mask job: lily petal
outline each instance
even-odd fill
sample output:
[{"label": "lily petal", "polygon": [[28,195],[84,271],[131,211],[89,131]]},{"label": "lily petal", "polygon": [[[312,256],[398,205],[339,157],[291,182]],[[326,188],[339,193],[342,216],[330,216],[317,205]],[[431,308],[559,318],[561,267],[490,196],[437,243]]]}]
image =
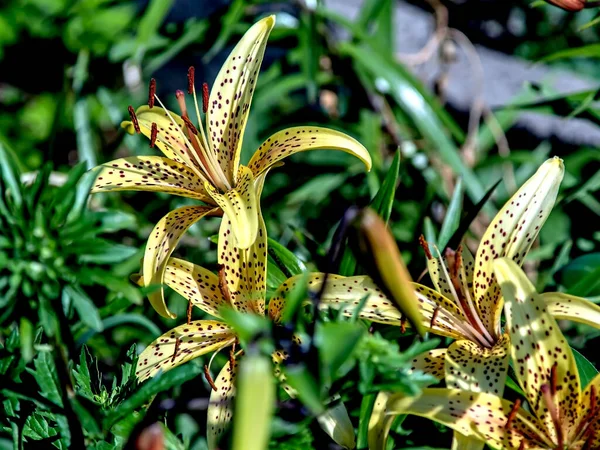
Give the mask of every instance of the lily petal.
[{"label": "lily petal", "polygon": [[166,267],[164,274],[164,283],[180,294],[194,305],[207,313],[219,318],[219,308],[228,303],[221,291],[219,286],[220,284],[218,276],[210,271],[187,261],[175,258],[170,258]]},{"label": "lily petal", "polygon": [[101,165],[93,169],[98,174],[91,193],[118,191],[156,191],[196,199],[210,203],[214,203],[204,188],[202,179],[186,165],[163,157],[153,156],[139,157],[135,156],[115,160]]},{"label": "lily petal", "polygon": [[[160,220],[154,228],[148,240],[145,251],[142,274],[145,286],[162,284],[164,272],[170,256],[184,233],[188,230],[190,226],[203,217],[220,213],[218,208],[198,206],[186,206],[171,211]],[[162,317],[173,318],[177,317],[168,308],[165,302],[162,287],[157,291],[152,292],[148,295],[151,305]]]},{"label": "lily petal", "polygon": [[214,383],[217,390],[211,390],[208,409],[207,410],[207,442],[209,450],[218,450],[218,441],[227,430],[232,420],[233,404],[233,400],[236,391],[235,384],[235,380],[239,364],[234,359],[234,364],[232,368],[230,361],[226,363],[219,373]]},{"label": "lily petal", "polygon": [[260,211],[258,198],[255,187],[255,180],[251,170],[244,166],[240,166],[238,173],[238,183],[235,188],[229,190],[222,194],[214,187],[209,182],[205,183],[205,188],[213,199],[223,210],[228,217],[231,223],[233,233],[235,237],[235,245],[241,249],[248,249],[254,242],[257,236]]},{"label": "lily petal", "polygon": [[229,216],[225,215],[221,223],[218,244],[218,262],[223,268],[223,275],[230,302],[235,308],[241,311],[253,311],[260,315],[264,314],[266,290],[267,233],[263,219],[259,209],[257,237],[254,242],[249,248],[243,249],[236,246],[233,234],[233,226]]},{"label": "lily petal", "polygon": [[239,164],[242,140],[255,87],[269,35],[275,23],[275,16],[271,15],[257,22],[247,31],[228,57],[216,78],[210,95],[206,120],[210,145],[223,170],[231,183],[235,184],[233,178]]},{"label": "lily petal", "polygon": [[365,165],[368,171],[371,169],[371,157],[366,148],[356,140],[344,133],[330,129],[318,127],[293,127],[277,132],[266,140],[258,149],[252,157],[248,165],[256,176],[288,156],[297,153],[310,150],[318,150],[327,149],[343,151],[359,158]]},{"label": "lily petal", "polygon": [[492,221],[482,238],[476,255],[474,283],[475,301],[481,317],[488,330],[498,332],[502,307],[499,287],[493,275],[493,263],[496,258],[509,257],[520,265],[537,236],[541,227],[545,222],[554,205],[564,173],[564,166],[561,158],[555,157],[546,161],[530,179],[522,186],[502,208]]},{"label": "lily petal", "polygon": [[503,393],[509,360],[509,350],[510,340],[505,333],[492,349],[484,348],[474,342],[466,340],[457,340],[450,345],[446,354],[445,363],[446,384],[450,388],[460,389],[477,392],[485,392],[501,396]]},{"label": "lily petal", "polygon": [[438,381],[442,381],[445,376],[445,360],[448,349],[434,349],[420,354],[411,361],[411,371],[419,370],[427,374],[434,376]]},{"label": "lily petal", "polygon": [[[448,388],[459,389],[477,392],[485,392],[501,396],[503,392],[509,361],[509,348],[510,340],[508,335],[503,335],[492,349],[484,348],[472,341],[460,340],[453,342],[448,349],[445,360],[446,384]],[[482,450],[485,444],[481,440],[465,436],[455,430],[453,437],[452,450]]]},{"label": "lily petal", "polygon": [[[402,319],[401,314],[390,301],[373,282],[369,277],[363,276],[346,277],[329,274],[327,278],[327,285],[321,298],[321,304],[323,308],[331,307],[340,308],[345,316],[352,316],[364,296],[369,295],[359,315],[360,318],[366,319],[374,322],[399,325]],[[279,287],[269,303],[269,316],[277,323],[280,319],[285,303],[285,297],[296,285],[306,279],[304,275],[298,275],[288,279]],[[307,278],[309,289],[313,292],[319,292],[326,275],[322,273],[310,273]]]},{"label": "lily petal", "polygon": [[[155,106],[151,108],[145,105],[138,108],[136,112],[137,119],[141,133],[151,140],[152,133],[152,124],[156,122],[157,128],[157,134],[155,144],[162,152],[166,157],[178,163],[186,165],[191,169],[200,172],[201,168],[197,161],[198,155],[196,155],[192,144],[190,148],[190,135],[184,131],[186,125],[182,118],[174,112],[165,110],[161,107]],[[136,130],[132,121],[123,121],[120,126],[130,134],[135,134]],[[196,140],[197,145],[201,146],[200,142],[194,134],[191,138]],[[177,127],[173,122],[177,123]]]},{"label": "lily petal", "polygon": [[368,429],[368,448],[371,450],[385,450],[388,434],[395,418],[395,415],[386,414],[387,410],[386,409],[388,400],[392,394],[382,391],[378,393],[375,401],[369,422]]},{"label": "lily petal", "polygon": [[540,294],[545,303],[548,310],[557,320],[569,320],[589,325],[600,329],[600,307],[587,299],[558,292]]},{"label": "lily petal", "polygon": [[433,332],[438,335],[459,339],[467,338],[472,340],[476,339],[463,324],[467,322],[467,319],[455,303],[447,298],[426,286],[417,283],[413,283],[418,302],[419,307],[424,320],[423,324]]},{"label": "lily petal", "polygon": [[209,353],[230,345],[235,341],[235,332],[223,322],[208,320],[198,320],[177,327],[164,334],[149,345],[139,356],[135,374],[141,382],[154,376],[160,371],[165,372],[186,362],[204,354]]},{"label": "lily petal", "polygon": [[[500,258],[494,263],[495,275],[502,289],[502,294],[505,300],[506,328],[509,333],[512,344],[511,351],[517,378],[521,387],[526,394],[529,402],[539,419],[545,424],[547,429],[554,431],[554,425],[542,393],[544,384],[550,388],[554,382],[559,386],[553,396],[563,421],[572,421],[577,415],[577,406],[580,402],[581,387],[577,368],[573,354],[553,316],[547,311],[544,302],[517,263],[507,258]],[[552,381],[552,370],[556,370],[556,379]]]},{"label": "lily petal", "polygon": [[520,443],[524,438],[529,445],[525,448],[537,448],[551,443],[542,441],[543,432],[537,424],[536,418],[520,407],[511,421],[510,428],[506,428],[507,419],[513,408],[513,403],[491,394],[465,391],[457,389],[427,388],[420,395],[413,397],[407,397],[402,394],[396,394],[390,397],[387,403],[387,414],[412,414],[428,418],[451,428],[466,436],[475,438],[487,442],[491,447],[515,450],[519,449]]},{"label": "lily petal", "polygon": [[[600,374],[598,374],[590,381],[582,394],[578,417],[580,419],[580,423],[591,422],[593,429],[591,439],[588,447],[583,446],[582,448],[596,449],[600,447],[600,427],[598,427],[600,419],[600,411],[598,408],[598,394],[600,391]],[[571,429],[570,442],[574,440],[581,430],[576,426],[572,426]],[[594,391],[594,400],[592,400],[592,391]],[[593,415],[592,407],[596,413]],[[591,407],[592,402],[595,404]]]}]

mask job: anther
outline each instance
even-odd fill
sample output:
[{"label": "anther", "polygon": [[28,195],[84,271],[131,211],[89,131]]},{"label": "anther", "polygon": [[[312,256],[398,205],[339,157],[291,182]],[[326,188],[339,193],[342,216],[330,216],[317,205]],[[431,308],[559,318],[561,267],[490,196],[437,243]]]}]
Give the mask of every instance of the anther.
[{"label": "anther", "polygon": [[544,384],[540,387],[541,391],[542,397],[545,403],[555,428],[558,442],[558,448],[562,448],[563,442],[563,432],[560,421],[559,412],[557,406],[556,406],[554,397],[551,391],[551,386]]},{"label": "anther", "polygon": [[431,260],[433,257],[430,251],[429,246],[426,240],[425,239],[424,235],[420,235],[419,238],[419,244],[423,249],[426,255],[427,259]]},{"label": "anther", "polygon": [[192,314],[192,310],[193,304],[191,300],[190,299],[188,303],[187,314],[187,324],[189,325],[191,322]]},{"label": "anther", "polygon": [[556,395],[557,389],[557,382],[558,378],[557,373],[557,363],[555,363],[552,367],[551,369],[550,380],[551,391],[552,395]]},{"label": "anther", "polygon": [[208,109],[209,99],[209,91],[208,84],[205,82],[202,87],[203,108],[203,112],[206,113]]},{"label": "anther", "polygon": [[187,115],[183,115],[182,118],[182,119],[186,125],[190,130],[193,134],[198,135],[198,131],[191,121]]},{"label": "anther", "polygon": [[151,128],[151,133],[150,146],[152,149],[155,145],[157,137],[158,131],[157,124],[153,122]]},{"label": "anther", "polygon": [[403,314],[400,320],[400,330],[403,335],[406,331],[407,325],[407,318]]},{"label": "anther", "polygon": [[434,310],[431,318],[430,325],[430,329],[433,329],[434,326],[439,313],[440,307],[441,306],[437,305]]},{"label": "anther", "polygon": [[524,450],[526,449],[525,444],[525,440],[521,440],[519,447],[519,450]]},{"label": "anther", "polygon": [[177,89],[176,94],[176,98],[180,108],[182,114],[180,115],[184,116],[187,116],[187,109],[185,101],[185,95],[183,91]]},{"label": "anther", "polygon": [[128,109],[129,114],[133,123],[136,133],[141,133],[140,126],[139,128],[139,123],[134,110],[132,106],[129,106]]},{"label": "anther", "polygon": [[195,72],[195,68],[191,65],[188,70],[188,76],[187,74],[188,80],[188,94],[192,95],[194,90]]},{"label": "anther", "polygon": [[205,365],[204,368],[204,375],[206,380],[210,386],[214,391],[218,391],[217,387],[215,384],[213,379],[210,374],[209,369],[207,365]]},{"label": "anther", "polygon": [[154,106],[156,90],[156,81],[153,77],[150,81],[149,87],[148,104],[149,108],[153,108]]},{"label": "anther", "polygon": [[510,429],[512,422],[516,416],[521,405],[521,400],[517,399],[514,404],[509,414],[505,425],[505,429]]},{"label": "anther", "polygon": [[171,362],[174,363],[178,352],[181,341],[179,337],[177,337],[176,340],[174,352],[172,357]]}]

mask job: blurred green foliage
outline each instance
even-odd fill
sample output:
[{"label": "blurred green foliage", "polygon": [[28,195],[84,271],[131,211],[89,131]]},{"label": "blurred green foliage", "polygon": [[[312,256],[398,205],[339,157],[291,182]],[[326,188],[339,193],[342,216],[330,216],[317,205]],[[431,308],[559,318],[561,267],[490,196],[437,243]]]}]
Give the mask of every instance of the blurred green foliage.
[{"label": "blurred green foliage", "polygon": [[[450,110],[394,57],[392,0],[366,0],[352,22],[318,1],[273,3],[243,0],[217,2],[78,0],[7,0],[0,7],[0,394],[6,414],[0,416],[0,448],[119,448],[131,448],[149,425],[159,421],[166,449],[206,449],[205,411],[210,387],[201,377],[203,361],[194,361],[137,386],[132,373],[137,352],[175,323],[158,317],[127,277],[138,270],[143,245],[153,225],[166,211],[185,204],[184,199],[147,192],[88,196],[91,179],[84,170],[118,156],[153,154],[145,139],[124,134],[117,126],[127,115],[127,106],[146,102],[149,77],[157,78],[159,96],[173,106],[175,89],[186,87],[186,67],[194,64],[198,79],[211,83],[228,51],[247,27],[263,14],[276,13],[278,24],[271,37],[247,125],[242,161],[272,132],[294,124],[321,124],[347,132],[361,141],[371,153],[374,170],[364,176],[361,163],[336,152],[301,153],[271,173],[261,199],[269,234],[268,296],[287,278],[307,270],[331,270],[347,275],[364,271],[351,252],[343,251],[334,268],[330,252],[335,229],[348,206],[370,204],[388,223],[414,278],[419,278],[425,266],[417,237],[423,232],[431,243],[445,244],[473,209],[483,208],[468,232],[468,245],[480,238],[481,226],[544,159],[553,154],[563,157],[567,171],[559,201],[526,263],[540,290],[552,288],[600,300],[600,232],[593,225],[600,215],[598,149],[538,142],[536,138],[510,141],[511,153],[500,154],[490,122],[478,124],[475,157],[470,157],[467,118]],[[293,331],[308,337],[286,369],[293,382],[306,386],[301,400],[292,400],[279,389],[269,448],[293,449],[322,448],[331,441],[317,424],[316,415],[343,401],[356,430],[358,448],[366,448],[366,427],[377,389],[388,387],[414,393],[433,380],[423,375],[408,375],[411,356],[437,345],[437,341],[414,342],[414,336],[391,327],[342,319],[333,310],[318,314],[298,301],[286,317],[285,333],[257,324],[241,324],[248,343],[259,342],[262,360],[271,348],[291,345]],[[571,15],[547,5],[531,9],[527,0],[497,7],[526,28],[516,30],[501,50],[587,74],[598,76],[596,10]],[[530,111],[586,120],[598,126],[597,90],[559,96],[545,86],[532,86],[520,102],[496,114],[505,133],[520,113]],[[218,229],[217,218],[192,227],[176,254],[210,269],[216,269],[216,247],[210,238]],[[448,446],[450,433],[412,418],[395,422],[390,446]],[[580,325],[567,329],[572,342],[588,359],[589,374],[600,360],[591,349],[598,332]],[[184,317],[187,303],[172,291],[167,299],[172,310]],[[219,353],[212,364],[221,367],[228,357]],[[492,199],[478,206],[487,191]]]}]

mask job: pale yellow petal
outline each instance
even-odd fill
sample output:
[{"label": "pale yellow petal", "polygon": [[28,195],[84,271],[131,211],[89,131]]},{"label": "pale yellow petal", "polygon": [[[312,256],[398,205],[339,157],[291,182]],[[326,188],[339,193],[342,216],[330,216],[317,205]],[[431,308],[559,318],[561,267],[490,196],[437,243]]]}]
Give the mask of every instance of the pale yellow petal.
[{"label": "pale yellow petal", "polygon": [[448,349],[434,349],[420,354],[412,359],[410,371],[413,372],[418,370],[434,377],[439,381],[443,380],[445,376],[445,364],[446,354]]},{"label": "pale yellow petal", "polygon": [[164,157],[152,156],[134,156],[111,161],[92,169],[98,174],[91,193],[119,191],[149,191],[164,192],[170,194],[197,199],[206,202],[213,203],[212,199],[206,192],[201,178],[187,166]]},{"label": "pale yellow petal", "polygon": [[209,450],[217,450],[219,447],[219,440],[227,430],[231,423],[233,411],[233,400],[236,392],[235,381],[236,375],[238,368],[238,363],[234,359],[234,364],[232,368],[230,360],[226,363],[219,373],[214,383],[217,390],[211,390],[208,409],[207,410],[207,442]]},{"label": "pale yellow petal", "polygon": [[542,390],[553,386],[552,371],[556,372],[556,391],[554,397],[561,419],[568,422],[575,420],[581,392],[578,371],[573,354],[555,319],[547,310],[544,302],[517,263],[508,258],[502,258],[495,261],[494,269],[505,300],[506,328],[510,336],[512,358],[517,379],[537,417],[545,424],[548,430],[554,431],[553,422],[545,402]]},{"label": "pale yellow petal", "polygon": [[219,279],[217,275],[208,270],[184,260],[174,258],[170,258],[164,273],[164,283],[177,292],[189,301],[195,306],[216,317],[219,317],[219,308],[230,303],[224,297],[220,289]]},{"label": "pale yellow petal", "polygon": [[541,297],[545,302],[550,313],[558,320],[569,320],[589,325],[600,329],[600,307],[592,302],[584,298],[557,292],[541,293]]},{"label": "pale yellow petal", "polygon": [[365,164],[367,170],[371,170],[371,157],[366,148],[355,139],[342,132],[320,127],[293,127],[277,132],[266,140],[258,149],[252,157],[248,165],[256,176],[288,156],[297,153],[310,150],[322,150],[326,149],[342,151],[357,157]]},{"label": "pale yellow petal", "polygon": [[466,317],[454,302],[430,288],[416,283],[412,283],[418,300],[418,304],[423,318],[423,323],[432,333],[457,339],[475,339],[469,330],[470,327]]},{"label": "pale yellow petal", "polygon": [[242,249],[247,249],[253,244],[257,237],[259,222],[260,208],[255,186],[255,180],[251,171],[248,167],[240,166],[237,185],[232,189],[222,193],[209,183],[205,183],[205,188],[216,204],[218,204],[228,217],[235,237],[235,245]]},{"label": "pale yellow petal", "polygon": [[393,415],[386,414],[387,402],[391,395],[390,393],[382,391],[377,395],[369,421],[368,430],[368,446],[369,450],[385,450],[389,432],[395,418],[395,416]]},{"label": "pale yellow petal", "polygon": [[198,320],[175,328],[164,334],[149,345],[139,356],[135,374],[141,382],[154,376],[160,371],[165,372],[199,356],[215,351],[232,344],[235,340],[234,331],[224,323],[210,320]]},{"label": "pale yellow petal", "polygon": [[485,442],[492,447],[514,450],[518,450],[522,440],[525,439],[527,449],[540,447],[546,448],[549,443],[544,441],[543,433],[534,417],[522,408],[515,411],[509,428],[506,428],[507,419],[513,409],[513,403],[491,394],[465,391],[457,389],[427,388],[420,395],[413,397],[408,397],[401,394],[392,395],[387,402],[387,414],[412,414],[428,418],[449,427],[462,434]]},{"label": "pale yellow petal", "polygon": [[496,258],[507,257],[515,261],[520,265],[553,208],[564,173],[564,165],[560,158],[555,157],[546,161],[530,179],[524,184],[502,208],[492,221],[482,238],[476,255],[474,279],[475,301],[481,317],[488,330],[498,330],[502,307],[499,287],[494,277],[493,262]]},{"label": "pale yellow petal", "polygon": [[215,80],[214,86],[211,90],[206,119],[210,146],[229,181],[233,184],[239,162],[243,136],[253,95],[269,35],[275,23],[275,16],[269,16],[254,24],[244,35],[227,58]]},{"label": "pale yellow petal", "polygon": [[[170,256],[174,250],[182,236],[193,224],[204,216],[218,214],[219,210],[213,207],[193,206],[187,206],[173,210],[166,215],[157,223],[149,237],[145,251],[142,272],[143,279],[146,286],[162,284],[165,270]],[[148,295],[151,305],[162,317],[173,318],[177,317],[168,308],[165,302],[162,287]]]}]

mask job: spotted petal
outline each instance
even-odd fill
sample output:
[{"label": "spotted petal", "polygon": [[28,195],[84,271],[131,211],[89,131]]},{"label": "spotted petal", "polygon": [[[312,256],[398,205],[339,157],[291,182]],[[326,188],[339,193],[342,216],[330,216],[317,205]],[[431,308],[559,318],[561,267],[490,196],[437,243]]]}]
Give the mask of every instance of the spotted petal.
[{"label": "spotted petal", "polygon": [[371,450],[385,450],[388,434],[395,418],[394,415],[386,414],[387,410],[387,402],[391,395],[390,393],[382,391],[377,395],[369,421],[368,428],[368,448]]},{"label": "spotted petal", "polygon": [[413,397],[407,397],[402,394],[396,394],[390,397],[387,403],[387,414],[412,414],[428,418],[449,427],[466,436],[475,438],[488,443],[491,447],[515,450],[519,449],[522,439],[526,442],[525,448],[550,448],[551,443],[546,441],[543,432],[537,424],[536,418],[521,408],[516,410],[509,429],[505,427],[509,415],[513,409],[513,403],[491,394],[465,391],[458,389],[426,388],[420,395]]},{"label": "spotted petal", "polygon": [[[401,314],[390,301],[373,282],[369,277],[363,276],[346,277],[330,274],[327,278],[327,286],[321,298],[321,306],[325,308],[329,307],[340,308],[346,316],[352,316],[364,296],[369,295],[366,301],[358,316],[374,322],[399,325],[401,321]],[[299,283],[307,279],[309,289],[313,292],[317,292],[321,289],[325,274],[321,273],[310,273],[307,278],[303,275],[298,275],[288,279],[279,287],[269,303],[269,315],[276,323],[280,320],[286,296]]]},{"label": "spotted petal", "polygon": [[[198,161],[199,155],[195,152],[194,145],[200,145],[199,141],[195,135],[186,132],[186,125],[180,116],[159,106],[149,107],[145,105],[138,108],[136,112],[137,119],[141,133],[150,139],[152,135],[152,124],[156,122],[157,128],[156,145],[167,158],[184,165],[198,173],[202,173]],[[129,121],[125,121],[120,124],[128,133],[133,134],[136,132],[133,122]],[[191,143],[190,139],[195,140],[194,144]]]},{"label": "spotted petal", "polygon": [[235,382],[236,375],[238,368],[238,364],[235,360],[232,368],[230,361],[228,361],[219,373],[214,383],[217,390],[212,390],[207,411],[207,441],[209,450],[215,450],[219,448],[218,441],[227,430],[232,420],[233,400],[236,391]]},{"label": "spotted petal", "polygon": [[430,288],[416,283],[413,283],[424,325],[434,333],[443,336],[459,339],[467,338],[475,341],[476,339],[469,327],[465,325],[467,323],[467,319],[462,312],[454,302]]},{"label": "spotted petal", "polygon": [[139,356],[135,375],[142,381],[154,376],[160,371],[165,372],[199,356],[215,351],[232,344],[235,340],[234,331],[224,323],[210,320],[198,320],[177,327],[164,334],[149,345]]},{"label": "spotted petal", "polygon": [[218,276],[208,270],[184,260],[174,258],[170,258],[164,273],[164,283],[180,294],[195,306],[216,317],[219,317],[219,308],[229,303],[224,297],[220,289],[220,284]]},{"label": "spotted petal", "polygon": [[[545,424],[547,429],[555,430],[542,391],[555,383],[557,387],[554,396],[562,420],[571,423],[577,415],[577,407],[579,403],[581,390],[578,372],[573,354],[555,319],[547,310],[543,300],[536,292],[534,287],[516,263],[509,258],[500,258],[494,264],[495,273],[505,301],[506,326],[511,340],[511,352],[517,379],[537,417]],[[551,374],[554,366],[557,378],[553,381]]]},{"label": "spotted petal", "polygon": [[[204,216],[217,214],[219,210],[213,207],[193,206],[185,206],[170,212],[161,219],[154,228],[148,240],[145,251],[142,274],[145,286],[162,284],[164,272],[170,257],[181,237],[189,227]],[[153,308],[163,317],[172,318],[177,317],[168,308],[165,302],[162,287],[157,291],[151,292],[148,297]]]},{"label": "spotted petal", "polygon": [[589,325],[600,329],[600,307],[587,299],[558,292],[543,293],[541,295],[550,313],[558,320],[569,320]]},{"label": "spotted petal", "polygon": [[[589,437],[589,446],[583,446],[582,448],[596,449],[600,447],[600,420],[600,410],[598,407],[598,393],[600,393],[600,374],[597,374],[590,382],[582,394],[579,409],[579,417],[582,423],[589,422],[596,425],[592,425],[591,436],[586,433],[586,441]],[[577,426],[571,429],[572,435],[568,437],[573,440],[575,436],[572,436],[580,431]],[[594,394],[592,395],[593,390]]]},{"label": "spotted petal", "polygon": [[233,231],[233,225],[229,215],[225,215],[221,223],[218,244],[218,262],[222,267],[225,284],[231,304],[240,311],[253,311],[259,314],[264,315],[266,291],[267,236],[263,217],[258,210],[258,224],[257,237],[249,248],[242,249],[237,246]]},{"label": "spotted petal", "polygon": [[259,224],[259,201],[255,186],[255,180],[251,171],[246,167],[240,166],[238,176],[238,183],[236,187],[221,194],[218,190],[208,183],[205,183],[205,187],[210,195],[214,200],[223,210],[229,219],[235,239],[234,245],[242,249],[248,249],[254,242],[257,236]]},{"label": "spotted petal", "polygon": [[91,193],[118,191],[157,191],[196,199],[207,202],[213,203],[212,199],[205,191],[202,179],[186,165],[167,158],[155,156],[137,157],[138,156],[118,159],[101,165],[93,169],[98,174]]},{"label": "spotted petal", "polygon": [[509,257],[520,265],[537,236],[541,227],[545,222],[554,205],[564,173],[564,166],[561,159],[555,157],[546,161],[530,179],[524,184],[502,208],[492,221],[482,238],[476,255],[474,281],[475,301],[481,317],[488,330],[498,332],[502,307],[499,287],[494,277],[493,266],[494,259],[502,257]]},{"label": "spotted petal", "polygon": [[239,164],[242,140],[255,87],[269,35],[275,23],[275,16],[269,16],[254,24],[245,34],[235,47],[225,62],[216,78],[210,95],[206,120],[210,145],[223,170],[231,183],[235,184],[233,178]]},{"label": "spotted petal", "polygon": [[256,176],[290,155],[304,151],[328,149],[343,151],[359,158],[365,165],[367,170],[371,170],[371,157],[365,147],[356,140],[344,133],[330,129],[318,127],[293,127],[277,132],[265,141],[258,149],[252,157],[248,165]]},{"label": "spotted petal", "polygon": [[420,354],[411,361],[411,371],[416,371],[418,370],[435,377],[438,381],[442,381],[445,376],[445,362],[447,349],[434,349]]}]

